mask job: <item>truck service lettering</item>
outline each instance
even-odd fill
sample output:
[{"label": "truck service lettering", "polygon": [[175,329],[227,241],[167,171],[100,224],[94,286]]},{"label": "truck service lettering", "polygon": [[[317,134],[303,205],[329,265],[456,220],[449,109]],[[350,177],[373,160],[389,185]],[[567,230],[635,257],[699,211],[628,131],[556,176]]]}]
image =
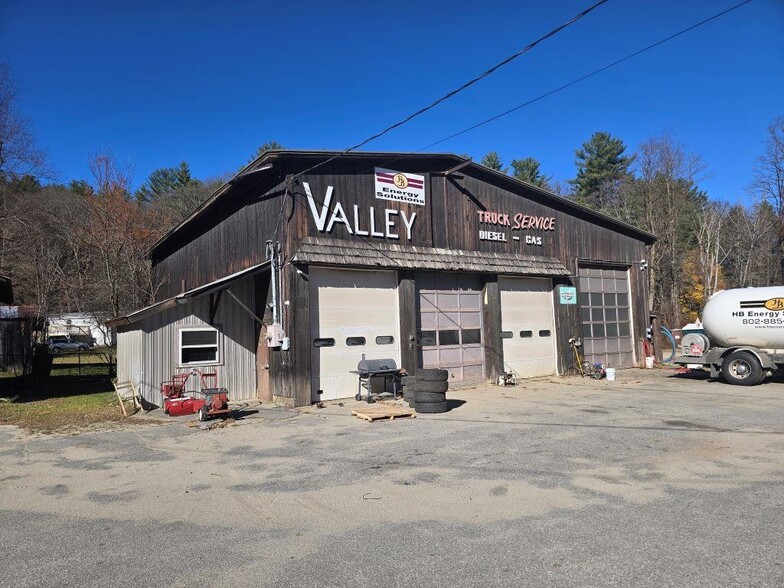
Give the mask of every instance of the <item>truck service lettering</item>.
[{"label": "truck service lettering", "polygon": [[532,230],[555,231],[555,217],[549,217],[526,215],[522,213],[518,213],[510,217],[508,213],[504,213],[489,211],[477,211],[479,222],[483,224],[487,224],[510,227],[513,230]]},{"label": "truck service lettering", "polygon": [[[331,233],[337,223],[344,225],[348,233],[352,235],[377,237],[392,239],[400,239],[400,229],[404,229],[407,240],[411,242],[413,227],[417,214],[412,212],[409,216],[404,210],[384,209],[384,218],[376,220],[376,210],[371,207],[366,211],[366,215],[361,214],[358,204],[351,208],[353,218],[350,220],[342,204],[333,200],[334,188],[328,185],[323,204],[317,205],[308,182],[303,182],[311,214],[319,232]],[[402,226],[398,225],[397,218],[398,216]],[[368,219],[364,225],[363,218]]]}]

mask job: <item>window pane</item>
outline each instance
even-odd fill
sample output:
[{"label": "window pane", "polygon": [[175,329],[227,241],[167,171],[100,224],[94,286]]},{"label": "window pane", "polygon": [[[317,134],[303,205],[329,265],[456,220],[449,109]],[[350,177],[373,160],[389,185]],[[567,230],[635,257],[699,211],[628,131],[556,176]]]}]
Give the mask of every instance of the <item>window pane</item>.
[{"label": "window pane", "polygon": [[591,324],[589,323],[584,323],[583,326],[583,338],[591,338],[592,334],[591,333]]},{"label": "window pane", "polygon": [[181,364],[204,363],[211,363],[217,361],[217,347],[211,348],[185,348],[181,349]]},{"label": "window pane", "polygon": [[540,330],[538,334],[539,334],[539,337],[550,337],[551,335],[551,331],[549,330]]},{"label": "window pane", "polygon": [[591,306],[598,306],[596,307],[602,306],[603,302],[602,294],[600,293],[591,293],[590,296],[590,302]]},{"label": "window pane", "polygon": [[436,331],[422,331],[418,333],[418,341],[420,346],[436,346]]},{"label": "window pane", "polygon": [[619,326],[619,335],[622,336],[629,336],[630,334],[630,324],[628,323],[621,323]]},{"label": "window pane", "polygon": [[614,308],[606,308],[605,311],[605,317],[607,321],[613,321],[617,320],[617,310]]},{"label": "window pane", "polygon": [[438,332],[439,345],[459,345],[459,331],[455,330],[443,330]]},{"label": "window pane", "polygon": [[605,293],[604,296],[604,302],[605,306],[615,306],[616,304],[616,295],[614,294]]},{"label": "window pane", "polygon": [[617,302],[618,306],[628,306],[629,302],[628,301],[628,294],[623,293],[619,293],[618,295],[617,293]]},{"label": "window pane", "polygon": [[600,322],[603,321],[603,311],[601,308],[591,309],[591,315],[592,321],[596,322]]},{"label": "window pane", "polygon": [[601,338],[605,337],[605,328],[603,324],[594,324],[593,327],[593,334],[594,338]]},{"label": "window pane", "polygon": [[618,336],[618,324],[616,323],[607,323],[606,326],[606,333],[607,337],[614,337]]},{"label": "window pane", "polygon": [[590,320],[590,309],[586,308],[582,308],[584,309],[581,309],[581,318],[583,322],[589,322]]},{"label": "window pane", "polygon": [[619,308],[618,311],[618,320],[623,321],[628,321],[629,319],[629,309],[627,308]]},{"label": "window pane", "polygon": [[318,338],[314,340],[314,347],[333,347],[335,344],[335,338]]},{"label": "window pane", "polygon": [[529,338],[533,337],[533,332],[529,330],[525,330],[520,332],[520,337],[523,338]]},{"label": "window pane", "polygon": [[481,343],[481,329],[466,329],[461,331],[462,344],[477,344]]},{"label": "window pane", "polygon": [[511,331],[502,331],[500,335],[501,339],[509,339],[513,338],[513,332]]},{"label": "window pane", "polygon": [[589,294],[586,292],[580,292],[579,297],[579,302],[581,306],[588,306],[589,304]]},{"label": "window pane", "polygon": [[203,345],[217,345],[217,330],[181,330],[182,346]]},{"label": "window pane", "polygon": [[349,346],[361,346],[365,345],[366,341],[365,337],[348,337],[346,340],[346,345]]},{"label": "window pane", "polygon": [[393,344],[394,342],[394,337],[392,336],[377,336],[375,339],[375,343],[378,345],[384,345]]}]

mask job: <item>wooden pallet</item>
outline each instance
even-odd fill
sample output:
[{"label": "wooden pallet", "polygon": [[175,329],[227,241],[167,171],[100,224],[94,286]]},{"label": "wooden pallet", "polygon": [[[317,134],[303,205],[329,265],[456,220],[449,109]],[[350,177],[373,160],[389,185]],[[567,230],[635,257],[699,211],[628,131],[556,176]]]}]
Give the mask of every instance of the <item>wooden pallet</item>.
[{"label": "wooden pallet", "polygon": [[352,410],[351,414],[357,417],[371,422],[384,419],[394,420],[395,418],[408,417],[414,418],[416,416],[413,410],[391,405],[371,405],[366,408],[356,410]]}]

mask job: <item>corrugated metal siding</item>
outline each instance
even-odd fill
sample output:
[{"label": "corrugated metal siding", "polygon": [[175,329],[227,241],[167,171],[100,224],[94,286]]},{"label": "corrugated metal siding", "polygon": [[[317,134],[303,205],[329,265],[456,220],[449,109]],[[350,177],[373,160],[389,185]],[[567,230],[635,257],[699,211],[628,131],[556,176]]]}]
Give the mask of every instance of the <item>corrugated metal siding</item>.
[{"label": "corrugated metal siding", "polygon": [[[160,382],[171,379],[173,373],[184,373],[196,366],[177,368],[177,349],[179,328],[185,326],[209,325],[209,296],[204,296],[191,302],[160,313],[132,325],[133,329],[118,329],[118,378],[122,380],[131,379],[137,385],[142,396],[147,400],[157,405],[161,405]],[[214,326],[222,333],[221,344],[222,364],[217,366],[219,385],[228,389],[231,401],[256,398],[256,378],[255,357],[257,325],[250,315],[229,296],[224,293],[217,312]],[[241,281],[229,288],[247,307],[253,307],[254,301],[253,278]],[[211,366],[204,371],[211,371]]]},{"label": "corrugated metal siding", "polygon": [[141,330],[134,325],[123,328],[118,328],[117,333],[117,378],[119,382],[130,381],[138,388],[142,379],[143,339]]}]

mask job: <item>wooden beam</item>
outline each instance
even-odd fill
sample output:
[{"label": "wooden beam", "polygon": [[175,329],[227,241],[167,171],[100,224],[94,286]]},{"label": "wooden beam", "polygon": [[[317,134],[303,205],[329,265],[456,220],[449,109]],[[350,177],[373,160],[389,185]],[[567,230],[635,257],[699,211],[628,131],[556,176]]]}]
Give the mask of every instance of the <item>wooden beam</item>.
[{"label": "wooden beam", "polygon": [[222,296],[223,290],[221,290],[216,293],[211,293],[209,297],[209,324],[214,325],[217,312]]}]

